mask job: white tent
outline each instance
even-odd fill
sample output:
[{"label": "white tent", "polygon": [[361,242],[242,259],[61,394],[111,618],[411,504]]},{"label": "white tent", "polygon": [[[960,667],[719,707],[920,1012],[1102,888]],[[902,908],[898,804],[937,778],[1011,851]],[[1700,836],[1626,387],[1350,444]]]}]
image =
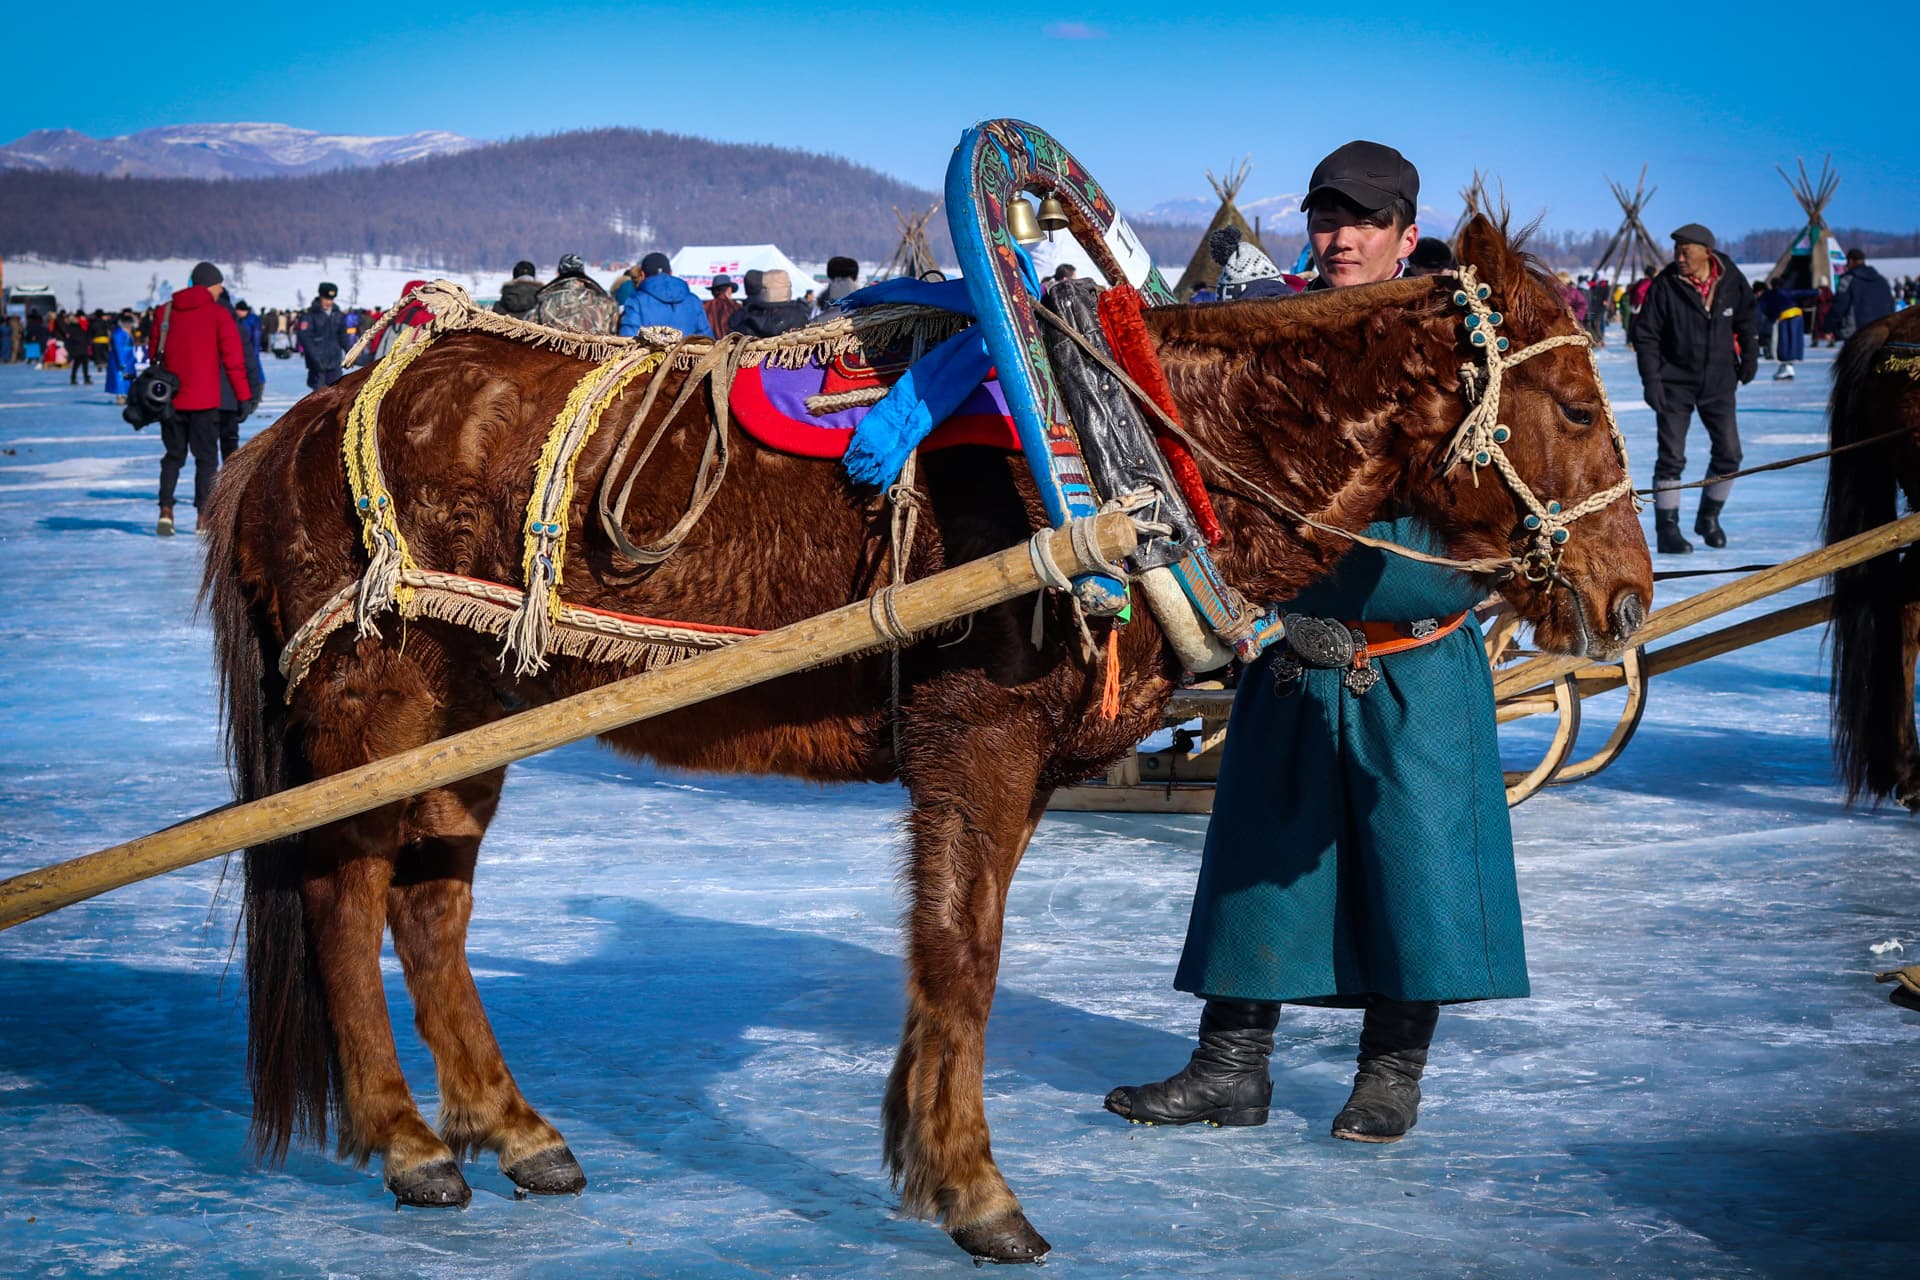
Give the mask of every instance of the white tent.
[{"label": "white tent", "polygon": [[812,273],[803,269],[773,244],[730,246],[686,246],[674,253],[670,259],[673,273],[697,291],[705,292],[715,274],[727,273],[736,284],[736,297],[745,298],[741,277],[748,270],[783,270],[789,273],[794,298],[820,286]]}]

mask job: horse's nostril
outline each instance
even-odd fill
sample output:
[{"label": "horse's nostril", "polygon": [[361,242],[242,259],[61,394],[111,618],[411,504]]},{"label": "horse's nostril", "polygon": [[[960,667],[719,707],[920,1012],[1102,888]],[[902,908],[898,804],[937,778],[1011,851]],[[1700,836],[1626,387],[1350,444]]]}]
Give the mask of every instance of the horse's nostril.
[{"label": "horse's nostril", "polygon": [[1612,611],[1613,628],[1617,638],[1626,639],[1639,630],[1646,618],[1646,607],[1638,593],[1628,590],[1616,601]]}]

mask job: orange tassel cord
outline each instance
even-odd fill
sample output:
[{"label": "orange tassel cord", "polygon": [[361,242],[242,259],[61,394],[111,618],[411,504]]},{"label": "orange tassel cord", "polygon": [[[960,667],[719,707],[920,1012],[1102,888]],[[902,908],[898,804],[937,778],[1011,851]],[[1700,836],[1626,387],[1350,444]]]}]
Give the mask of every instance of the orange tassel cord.
[{"label": "orange tassel cord", "polygon": [[1119,666],[1119,625],[1109,628],[1105,653],[1105,673],[1100,708],[1102,718],[1111,721],[1118,717],[1121,704]]}]

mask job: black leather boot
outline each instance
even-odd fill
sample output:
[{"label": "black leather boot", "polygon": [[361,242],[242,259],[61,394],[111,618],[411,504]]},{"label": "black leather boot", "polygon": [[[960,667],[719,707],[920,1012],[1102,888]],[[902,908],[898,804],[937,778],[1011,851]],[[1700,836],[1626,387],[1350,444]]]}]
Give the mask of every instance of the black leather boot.
[{"label": "black leather boot", "polygon": [[1421,1093],[1419,1086],[1438,1015],[1437,1002],[1403,1002],[1374,997],[1366,1009],[1360,1040],[1359,1067],[1351,1097],[1332,1123],[1332,1136],[1349,1140],[1379,1143],[1398,1141],[1416,1122]]},{"label": "black leather boot", "polygon": [[1268,1066],[1280,1009],[1279,1003],[1208,1000],[1199,1027],[1199,1043],[1186,1067],[1167,1081],[1114,1089],[1105,1098],[1106,1109],[1137,1124],[1180,1125],[1202,1122],[1222,1126],[1255,1126],[1267,1123],[1272,1087]]},{"label": "black leather boot", "polygon": [[1693,530],[1701,536],[1707,547],[1717,549],[1727,546],[1726,534],[1719,521],[1719,516],[1725,501],[1702,497]]},{"label": "black leather boot", "polygon": [[1680,529],[1678,510],[1656,509],[1656,529],[1657,551],[1663,554],[1675,554],[1690,553],[1694,546],[1685,539]]}]

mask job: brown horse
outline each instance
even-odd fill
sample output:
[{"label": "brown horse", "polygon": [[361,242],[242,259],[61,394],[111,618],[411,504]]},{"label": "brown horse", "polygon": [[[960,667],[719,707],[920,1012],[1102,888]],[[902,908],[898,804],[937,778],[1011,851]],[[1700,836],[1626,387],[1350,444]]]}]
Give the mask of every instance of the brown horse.
[{"label": "brown horse", "polygon": [[[1103,663],[1087,663],[1064,603],[1054,599],[1043,648],[1030,643],[1031,599],[975,616],[966,631],[904,652],[896,729],[884,657],[816,670],[609,735],[614,748],[684,769],[903,782],[909,793],[907,1013],[884,1104],[884,1156],[910,1212],[935,1217],[976,1257],[1027,1262],[1047,1252],[992,1160],[982,1098],[985,1026],[993,999],[1008,885],[1054,787],[1096,774],[1159,725],[1179,667],[1152,621],[1139,615],[1118,634],[1120,713],[1102,716]],[[527,1103],[502,1060],[464,956],[473,871],[505,772],[498,771],[247,853],[245,903],[255,1141],[276,1158],[296,1136],[323,1142],[330,1108],[345,1156],[383,1155],[386,1183],[403,1204],[464,1204],[463,1157],[484,1149],[528,1192],[577,1192],[586,1180],[559,1132]],[[1252,600],[1284,600],[1326,571],[1347,543],[1275,513],[1274,498],[1331,525],[1357,530],[1385,506],[1402,503],[1431,522],[1455,555],[1509,557],[1527,537],[1508,486],[1438,461],[1467,409],[1460,371],[1484,357],[1467,339],[1451,279],[1408,279],[1354,291],[1148,314],[1179,407],[1196,444],[1243,479],[1216,484],[1221,572]],[[367,640],[336,632],[288,702],[274,660],[292,631],[365,567],[341,466],[343,423],[361,377],[312,395],[233,459],[211,511],[207,573],[240,792],[249,798],[353,766],[611,679],[619,671],[565,657],[534,678],[503,673],[494,638],[418,619]],[[583,457],[564,581],[572,601],[622,612],[770,629],[864,597],[888,579],[886,512],[832,466],[738,443],[726,484],[681,550],[649,570],[628,566],[585,514],[613,447],[597,436]],[[400,521],[418,564],[497,581],[520,580],[522,515],[542,438],[583,369],[579,361],[486,334],[462,333],[437,340],[387,395],[379,448]],[[1579,522],[1552,582],[1512,576],[1497,584],[1552,650],[1616,651],[1639,625],[1651,596],[1651,562],[1633,508],[1622,499]],[[1547,350],[1506,375],[1512,463],[1535,493],[1576,502],[1622,481],[1602,390],[1583,349]],[[908,565],[914,578],[1019,542],[1042,522],[1021,457],[978,446],[927,454],[915,481],[926,513]],[[1462,240],[1517,346],[1577,329],[1556,295],[1491,222],[1477,219]],[[685,506],[710,424],[696,401],[670,427],[624,520],[634,541],[672,526]],[[437,1133],[416,1109],[398,1064],[378,963],[390,928],[443,1098]],[[642,389],[635,384],[608,417],[632,413]]]},{"label": "brown horse", "polygon": [[[1920,653],[1920,548],[1908,546],[1838,572],[1834,581],[1832,637],[1832,722],[1837,760],[1850,802],[1863,796],[1874,802],[1889,798],[1920,813],[1920,748],[1915,729],[1915,662]],[[1834,456],[1830,462],[1825,508],[1825,541],[1834,543],[1894,520],[1901,494],[1909,511],[1920,508],[1920,310],[1908,309],[1860,329],[1845,345],[1835,361],[1830,406],[1830,441],[1835,448],[1908,428],[1907,434]]]}]

